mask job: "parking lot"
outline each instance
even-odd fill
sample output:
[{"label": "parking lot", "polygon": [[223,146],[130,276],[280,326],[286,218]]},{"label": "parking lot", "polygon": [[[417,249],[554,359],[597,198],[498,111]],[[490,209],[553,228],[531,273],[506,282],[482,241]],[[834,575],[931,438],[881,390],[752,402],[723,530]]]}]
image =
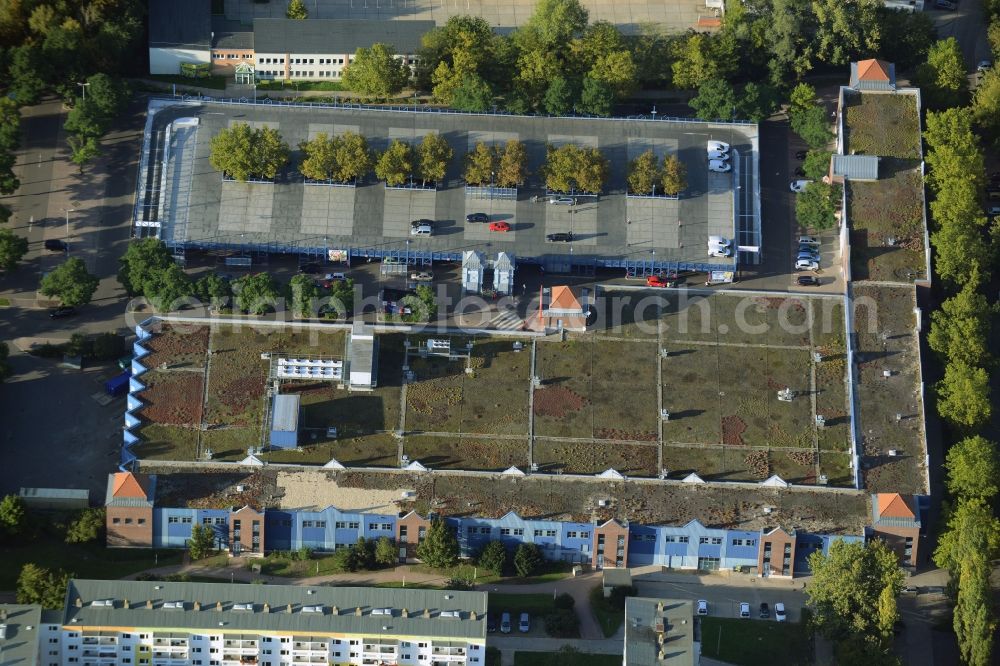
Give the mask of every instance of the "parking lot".
[{"label": "parking lot", "polygon": [[[202,104],[169,106],[156,114],[153,130],[162,131],[177,118],[197,117],[197,129],[173,129],[163,197],[164,240],[190,245],[244,247],[267,251],[296,251],[351,248],[376,256],[390,253],[415,254],[456,259],[466,250],[479,250],[492,257],[499,250],[537,259],[552,267],[606,260],[732,266],[732,260],[708,257],[705,248],[708,235],[734,236],[733,175],[708,172],[707,140],[721,140],[731,144],[743,171],[741,186],[752,185],[757,137],[754,125],[615,119],[552,118],[399,112],[336,108],[286,108],[263,105]],[[438,133],[450,143],[455,154],[438,189],[390,189],[370,176],[356,188],[304,184],[295,167],[301,156],[294,146],[323,132],[333,135],[349,131],[361,133],[375,150],[384,149],[392,138],[416,144],[428,133]],[[226,182],[208,163],[210,138],[235,121],[276,128],[292,149],[292,161],[273,183]],[[466,194],[461,159],[479,141],[496,144],[517,138],[526,146],[529,176],[514,200],[476,199]],[[609,176],[600,197],[573,194],[574,205],[550,205],[540,173],[548,146],[571,144],[598,147],[610,163]],[[676,154],[687,168],[688,187],[679,199],[625,197],[627,162],[649,148],[658,156]],[[490,232],[484,223],[466,223],[466,215],[479,212],[512,225],[509,233]],[[421,218],[435,220],[433,235],[410,235],[410,221]],[[572,232],[572,243],[546,243],[546,235]]]}]

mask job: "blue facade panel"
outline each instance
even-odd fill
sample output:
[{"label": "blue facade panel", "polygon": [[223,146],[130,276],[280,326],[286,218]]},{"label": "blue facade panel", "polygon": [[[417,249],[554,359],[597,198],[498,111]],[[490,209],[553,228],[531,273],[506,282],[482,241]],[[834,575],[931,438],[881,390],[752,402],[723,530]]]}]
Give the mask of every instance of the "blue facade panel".
[{"label": "blue facade panel", "polygon": [[760,539],[760,535],[758,531],[727,530],[725,540],[723,568],[729,568],[745,566],[757,567]]},{"label": "blue facade panel", "polygon": [[276,510],[268,510],[265,514],[265,536],[268,550],[285,551],[293,550],[292,545],[292,537],[294,518],[294,512]]}]

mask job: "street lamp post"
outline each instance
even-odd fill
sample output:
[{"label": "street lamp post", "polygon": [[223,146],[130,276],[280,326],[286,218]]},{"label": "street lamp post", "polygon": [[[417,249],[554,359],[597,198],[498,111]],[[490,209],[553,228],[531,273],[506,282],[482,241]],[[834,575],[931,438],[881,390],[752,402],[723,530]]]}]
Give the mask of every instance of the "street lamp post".
[{"label": "street lamp post", "polygon": [[77,85],[81,87],[82,91],[82,97],[84,101],[86,98],[86,93],[87,87],[91,84],[88,82],[78,82]]},{"label": "street lamp post", "polygon": [[72,212],[76,212],[75,209],[63,209],[66,215],[66,237],[68,238],[70,234],[70,227],[69,214]]}]

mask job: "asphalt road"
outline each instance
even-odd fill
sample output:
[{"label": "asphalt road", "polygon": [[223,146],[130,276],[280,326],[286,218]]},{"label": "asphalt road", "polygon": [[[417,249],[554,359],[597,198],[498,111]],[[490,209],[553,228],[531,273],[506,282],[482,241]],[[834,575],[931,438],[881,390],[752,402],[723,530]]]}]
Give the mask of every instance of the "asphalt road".
[{"label": "asphalt road", "polygon": [[[0,440],[0,492],[16,492],[20,486],[90,488],[92,502],[101,503],[107,474],[115,468],[120,442],[124,403],[122,398],[102,406],[91,397],[103,392],[102,380],[117,370],[107,366],[79,371],[63,368],[54,361],[32,357],[20,351],[14,341],[26,344],[28,337],[64,341],[76,332],[130,331],[124,327],[125,296],[116,281],[117,259],[129,240],[131,207],[145,100],[133,104],[102,143],[104,155],[80,173],[70,162],[61,126],[66,116],[58,100],[22,109],[22,145],[15,168],[23,184],[15,195],[2,199],[15,213],[8,227],[29,239],[29,251],[15,272],[0,278],[0,295],[11,303],[0,318],[0,339],[9,343],[14,376],[0,387],[0,401],[6,421]],[[44,251],[43,241],[50,238],[69,241],[71,256],[79,256],[101,281],[93,302],[81,309],[77,317],[55,320],[48,318],[48,303],[35,292],[41,275],[65,259],[63,254]],[[65,209],[72,209],[67,231]]]}]

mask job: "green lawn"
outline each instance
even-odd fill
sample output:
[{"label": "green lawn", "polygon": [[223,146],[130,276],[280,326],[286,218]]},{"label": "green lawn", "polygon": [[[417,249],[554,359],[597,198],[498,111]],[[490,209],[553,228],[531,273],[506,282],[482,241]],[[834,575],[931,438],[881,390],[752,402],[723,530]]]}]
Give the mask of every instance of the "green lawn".
[{"label": "green lawn", "polygon": [[107,579],[117,579],[133,573],[154,567],[181,563],[181,551],[160,550],[155,558],[154,551],[143,549],[108,549],[96,543],[84,544],[68,544],[53,536],[44,535],[22,545],[0,547],[0,562],[5,563],[0,569],[0,590],[14,590],[22,567],[29,562],[49,569],[62,569],[80,578]]},{"label": "green lawn", "polygon": [[[517,651],[514,655],[514,666],[549,666],[555,658],[563,656],[556,652],[527,652]],[[578,653],[573,655],[573,663],[577,666],[620,666],[622,659],[621,655],[605,654]]]},{"label": "green lawn", "polygon": [[812,664],[814,655],[812,637],[801,624],[726,618],[704,617],[702,621],[702,655],[741,666],[756,666],[763,663],[772,666],[794,666]]},{"label": "green lawn", "polygon": [[343,83],[334,81],[299,81],[263,80],[257,81],[257,87],[259,91],[272,90],[295,90],[342,91],[347,90]]},{"label": "green lawn", "polygon": [[615,635],[624,620],[625,615],[624,610],[619,610],[612,607],[603,595],[603,585],[596,585],[590,593],[591,609],[593,614],[599,625],[600,625],[605,637],[609,638]]}]

